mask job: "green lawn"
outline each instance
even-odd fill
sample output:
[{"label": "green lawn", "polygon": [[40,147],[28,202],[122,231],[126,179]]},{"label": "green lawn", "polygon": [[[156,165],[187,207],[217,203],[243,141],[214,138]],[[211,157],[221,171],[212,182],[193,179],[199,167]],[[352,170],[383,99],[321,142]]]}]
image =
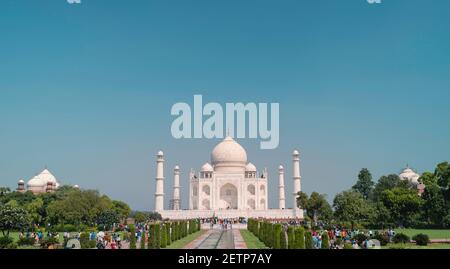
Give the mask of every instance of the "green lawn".
[{"label": "green lawn", "polygon": [[427,246],[418,246],[414,244],[410,243],[406,244],[389,244],[381,249],[450,249],[450,244],[430,244]]},{"label": "green lawn", "polygon": [[430,239],[450,239],[450,230],[443,230],[423,229],[395,229],[396,234],[397,233],[403,233],[407,235],[412,238],[414,236],[420,233],[422,233],[428,235]]},{"label": "green lawn", "polygon": [[240,230],[242,236],[246,244],[248,249],[267,249],[267,248],[263,242],[262,242],[254,235],[249,231],[247,230]]},{"label": "green lawn", "polygon": [[205,230],[201,230],[189,235],[186,237],[174,242],[169,246],[168,245],[167,249],[181,249],[188,244],[200,236],[205,232]]}]

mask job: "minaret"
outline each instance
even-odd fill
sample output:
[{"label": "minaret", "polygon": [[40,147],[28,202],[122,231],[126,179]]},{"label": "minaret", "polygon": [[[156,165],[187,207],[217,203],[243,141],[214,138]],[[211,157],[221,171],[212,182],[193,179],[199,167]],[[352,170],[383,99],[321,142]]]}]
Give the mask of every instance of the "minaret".
[{"label": "minaret", "polygon": [[155,202],[155,211],[160,212],[164,210],[164,155],[162,151],[159,151],[157,155],[157,170],[156,181]]},{"label": "minaret", "polygon": [[294,183],[293,202],[293,209],[297,210],[297,200],[298,194],[301,190],[301,185],[300,166],[300,153],[296,150],[294,150],[293,155],[293,179]]},{"label": "minaret", "polygon": [[279,209],[284,209],[286,208],[285,199],[285,193],[284,174],[284,168],[281,164],[279,167]]},{"label": "minaret", "polygon": [[178,165],[174,167],[174,177],[173,196],[173,205],[172,210],[180,210],[180,203],[181,205],[180,196],[180,169]]}]

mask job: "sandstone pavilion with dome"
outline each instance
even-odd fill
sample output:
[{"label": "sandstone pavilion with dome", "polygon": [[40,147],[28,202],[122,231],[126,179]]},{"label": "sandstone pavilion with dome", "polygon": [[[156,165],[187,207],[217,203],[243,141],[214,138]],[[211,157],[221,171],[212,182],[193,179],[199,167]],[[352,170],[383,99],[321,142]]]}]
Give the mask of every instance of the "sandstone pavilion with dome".
[{"label": "sandstone pavilion with dome", "polygon": [[300,153],[295,149],[292,158],[292,176],[294,191],[289,197],[290,208],[286,208],[285,179],[285,170],[283,166],[278,167],[278,208],[269,209],[268,202],[268,182],[269,178],[267,168],[258,173],[256,166],[247,160],[247,151],[229,135],[212,150],[210,163],[205,163],[198,173],[191,169],[189,175],[189,202],[188,209],[182,209],[180,194],[180,169],[178,165],[174,167],[173,180],[174,180],[172,198],[168,207],[164,205],[165,196],[164,187],[164,155],[161,150],[157,154],[155,205],[155,211],[161,214],[163,218],[176,219],[209,218],[213,217],[224,218],[237,218],[241,217],[248,218],[291,219],[303,219],[303,210],[296,207],[296,201],[298,194],[301,190],[300,161]]},{"label": "sandstone pavilion with dome", "polygon": [[423,183],[419,182],[420,175],[407,165],[402,171],[399,175],[399,178],[404,181],[408,181],[411,185],[413,187],[417,188],[419,196],[420,195],[422,195],[425,190],[425,186],[426,187]]},{"label": "sandstone pavilion with dome", "polygon": [[[27,191],[31,191],[35,195],[54,192],[56,190],[60,187],[60,183],[52,173],[46,168],[44,170],[33,177],[25,184],[25,180],[19,180],[18,185],[17,192],[23,193]],[[79,185],[74,185],[73,188],[79,188]]]}]

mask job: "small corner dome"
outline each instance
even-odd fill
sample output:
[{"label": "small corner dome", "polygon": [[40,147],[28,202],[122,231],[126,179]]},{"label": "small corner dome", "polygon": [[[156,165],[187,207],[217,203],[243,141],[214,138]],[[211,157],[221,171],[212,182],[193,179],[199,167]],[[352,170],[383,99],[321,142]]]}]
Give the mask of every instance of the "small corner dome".
[{"label": "small corner dome", "polygon": [[284,170],[284,168],[281,164],[279,167],[279,170]]},{"label": "small corner dome", "polygon": [[180,170],[180,168],[177,164],[174,168],[174,170]]},{"label": "small corner dome", "polygon": [[22,180],[22,179],[17,182],[20,184],[24,184],[25,183],[24,180]]},{"label": "small corner dome", "polygon": [[159,150],[161,151],[158,151],[157,156],[164,156],[164,155],[163,151]]},{"label": "small corner dome", "polygon": [[210,165],[212,164],[206,163],[201,167],[201,172],[213,172],[214,170],[212,166]]},{"label": "small corner dome", "polygon": [[74,185],[73,188],[78,189],[80,188],[79,185]]},{"label": "small corner dome", "polygon": [[250,161],[246,166],[246,168],[245,168],[247,172],[256,172],[256,168],[255,165],[253,165]]},{"label": "small corner dome", "polygon": [[297,156],[301,155],[300,154],[298,150],[294,150],[293,153],[293,155]]}]

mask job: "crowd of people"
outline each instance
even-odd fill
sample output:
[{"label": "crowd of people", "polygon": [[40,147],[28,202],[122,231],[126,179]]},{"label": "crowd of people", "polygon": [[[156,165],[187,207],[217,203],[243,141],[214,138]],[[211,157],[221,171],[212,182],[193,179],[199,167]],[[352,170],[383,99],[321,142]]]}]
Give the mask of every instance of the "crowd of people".
[{"label": "crowd of people", "polygon": [[[35,240],[35,243],[39,243],[40,241],[44,239],[44,234],[43,232],[39,230],[40,231],[30,232],[22,232],[22,230],[19,234],[19,239],[22,240],[27,239],[31,239],[31,238]],[[46,238],[47,237],[54,237],[59,239],[59,234],[57,233],[47,232]]]},{"label": "crowd of people", "polygon": [[222,219],[216,218],[208,218],[206,219],[202,219],[200,220],[201,224],[209,224],[210,228],[210,229],[214,229],[214,227],[219,227],[224,230],[231,229],[233,229],[233,225],[242,224],[247,224],[248,219],[242,218],[226,218]]},{"label": "crowd of people", "polygon": [[[375,232],[371,230],[367,231],[361,231],[357,229],[350,230],[337,227],[333,228],[335,229],[317,231],[312,229],[311,233],[312,235],[314,248],[318,249],[322,248],[323,237],[324,233],[327,233],[331,249],[341,249],[346,244],[350,246],[354,249],[361,249],[359,248],[367,249],[375,247],[374,242],[375,237],[376,233],[379,234],[379,232]],[[395,230],[390,229],[382,233],[386,235],[389,242],[392,242],[395,235]],[[362,235],[359,237],[365,239],[360,243],[357,239],[358,235]]]}]

